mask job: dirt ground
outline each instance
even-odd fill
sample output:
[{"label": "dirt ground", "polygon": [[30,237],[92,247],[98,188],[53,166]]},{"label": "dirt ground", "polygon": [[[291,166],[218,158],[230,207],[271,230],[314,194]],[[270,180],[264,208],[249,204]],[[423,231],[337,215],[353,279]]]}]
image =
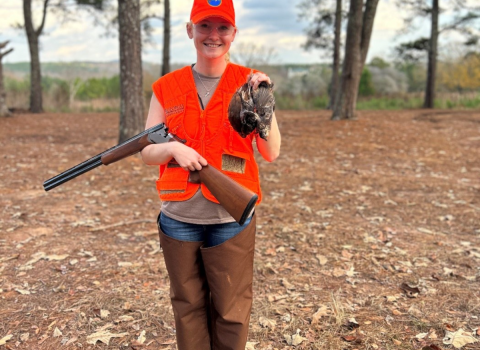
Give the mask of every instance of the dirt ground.
[{"label": "dirt ground", "polygon": [[[400,112],[361,112],[357,121],[330,122],[328,112],[277,112],[283,139],[281,156],[272,164],[259,159],[264,200],[257,210],[258,227],[255,259],[254,302],[247,349],[480,349],[480,111],[436,111],[416,110]],[[17,114],[12,118],[0,119],[1,175],[0,192],[0,349],[175,349],[175,331],[169,297],[169,282],[158,241],[155,221],[160,205],[155,188],[157,168],[144,166],[138,155],[90,172],[51,191],[43,192],[43,181],[116,144],[118,116],[113,114]]]}]

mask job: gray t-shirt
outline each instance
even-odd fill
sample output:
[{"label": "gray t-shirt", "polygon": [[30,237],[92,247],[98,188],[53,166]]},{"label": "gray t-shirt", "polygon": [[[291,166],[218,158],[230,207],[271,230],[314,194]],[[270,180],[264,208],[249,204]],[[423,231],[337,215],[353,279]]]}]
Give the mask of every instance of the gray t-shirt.
[{"label": "gray t-shirt", "polygon": [[[233,217],[220,205],[210,201],[204,197],[200,188],[191,199],[184,201],[166,201],[162,202],[161,210],[164,214],[173,219],[184,222],[196,224],[216,224],[234,222]],[[202,110],[206,107],[215,91],[221,77],[210,77],[199,74],[192,66],[192,70],[198,95],[201,102]]]}]

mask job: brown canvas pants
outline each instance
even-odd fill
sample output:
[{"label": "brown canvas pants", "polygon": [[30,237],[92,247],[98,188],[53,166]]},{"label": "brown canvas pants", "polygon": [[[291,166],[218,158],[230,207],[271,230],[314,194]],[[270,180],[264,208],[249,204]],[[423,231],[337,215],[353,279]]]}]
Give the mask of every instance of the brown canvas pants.
[{"label": "brown canvas pants", "polygon": [[249,224],[244,230],[222,244],[204,249],[201,242],[190,242],[180,241],[165,235],[159,227],[161,245],[170,279],[170,295],[175,319],[178,350],[244,350],[247,340],[252,301],[253,264],[255,237],[255,215]]}]

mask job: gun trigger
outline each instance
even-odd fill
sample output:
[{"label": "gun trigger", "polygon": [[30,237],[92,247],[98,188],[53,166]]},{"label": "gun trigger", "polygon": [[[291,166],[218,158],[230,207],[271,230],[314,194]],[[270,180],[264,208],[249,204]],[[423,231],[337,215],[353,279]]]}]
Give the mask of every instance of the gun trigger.
[{"label": "gun trigger", "polygon": [[179,138],[179,137],[174,134],[169,134],[173,139],[184,144],[188,141],[187,140]]}]

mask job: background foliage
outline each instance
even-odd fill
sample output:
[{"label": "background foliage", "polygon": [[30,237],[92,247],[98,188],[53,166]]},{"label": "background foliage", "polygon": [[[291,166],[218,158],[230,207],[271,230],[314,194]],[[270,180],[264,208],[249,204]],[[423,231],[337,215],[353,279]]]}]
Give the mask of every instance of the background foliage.
[{"label": "background foliage", "polygon": [[[71,63],[47,63],[42,64],[42,69],[45,73],[42,79],[46,110],[55,111],[117,111],[119,107],[120,89],[119,75],[115,74],[116,64],[75,62]],[[388,109],[421,108],[426,80],[425,66],[423,61],[400,60],[387,61],[375,56],[364,68],[359,89],[358,109]],[[328,94],[331,77],[331,67],[327,64],[305,65],[276,65],[253,62],[253,66],[267,73],[275,83],[277,106],[282,109],[322,109],[328,106]],[[456,53],[449,57],[442,57],[439,61],[436,108],[480,108],[480,53],[476,52]],[[22,109],[28,108],[29,85],[28,63],[5,64],[5,83],[8,105],[13,108]],[[144,87],[146,104],[151,96],[151,85],[158,77],[159,65],[144,63]],[[175,69],[183,65],[179,65],[171,68]]]}]

